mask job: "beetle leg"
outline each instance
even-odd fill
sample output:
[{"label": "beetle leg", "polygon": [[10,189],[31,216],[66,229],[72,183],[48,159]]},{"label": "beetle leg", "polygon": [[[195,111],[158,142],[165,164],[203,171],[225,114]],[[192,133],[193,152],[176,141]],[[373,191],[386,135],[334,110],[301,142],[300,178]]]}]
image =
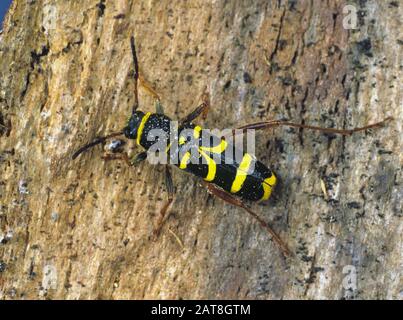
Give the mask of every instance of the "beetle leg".
[{"label": "beetle leg", "polygon": [[134,113],[137,109],[139,105],[138,96],[138,87],[139,73],[138,62],[135,45],[135,41],[133,36],[131,36],[130,41],[132,55],[134,67],[134,78],[135,82],[134,91],[135,99],[134,104],[132,109],[132,113]]},{"label": "beetle leg", "polygon": [[147,152],[142,152],[136,155],[131,159],[130,158],[127,153],[128,152],[123,152],[119,153],[107,153],[100,157],[105,161],[118,160],[123,160],[129,166],[133,166],[143,161],[147,158]]},{"label": "beetle leg", "polygon": [[383,125],[388,121],[392,120],[392,117],[388,117],[382,121],[364,126],[365,127],[358,127],[351,129],[345,129],[327,128],[296,123],[285,121],[280,121],[276,120],[260,122],[255,123],[242,126],[237,129],[233,130],[233,134],[235,134],[236,130],[240,130],[237,132],[243,132],[246,130],[251,129],[258,130],[271,128],[281,126],[295,127],[300,128],[314,130],[323,132],[327,133],[331,133],[345,135],[351,135],[356,132],[364,131],[369,129],[379,127]]},{"label": "beetle leg", "polygon": [[149,94],[156,100],[156,105],[157,113],[162,113],[163,115],[163,110],[161,104],[159,103],[160,99],[160,97],[158,94],[144,77],[140,74],[139,69],[137,56],[134,37],[132,36],[130,39],[130,41],[132,56],[134,67],[134,71],[135,89],[134,87],[135,100],[132,112],[136,111],[139,105],[138,98],[138,85],[140,84],[146,91]]},{"label": "beetle leg", "polygon": [[142,162],[143,161],[147,158],[147,153],[148,152],[144,151],[140,153],[139,153],[136,155],[131,159],[130,160],[130,165],[134,166]]},{"label": "beetle leg", "polygon": [[144,78],[140,73],[139,76],[139,83],[145,90],[148,94],[152,96],[155,101],[155,109],[157,114],[164,114],[164,110],[162,105],[160,101],[160,97],[158,94],[152,87]]},{"label": "beetle leg", "polygon": [[156,239],[159,235],[164,222],[164,219],[170,205],[173,201],[174,195],[174,190],[172,177],[170,169],[168,165],[165,165],[165,182],[167,190],[168,197],[167,201],[164,205],[160,212],[160,214],[158,218],[156,226],[153,232],[154,239]]},{"label": "beetle leg", "polygon": [[120,153],[116,153],[110,154],[112,153],[107,153],[101,156],[102,159],[106,161],[117,160],[121,160],[125,161],[126,164],[130,166],[131,164],[130,160],[127,153],[126,152],[122,152]]},{"label": "beetle leg", "polygon": [[180,120],[180,124],[183,125],[191,122],[199,116],[202,115],[202,119],[205,120],[207,116],[210,106],[209,96],[205,91],[202,96],[202,102],[198,107],[185,117],[184,118]]},{"label": "beetle leg", "polygon": [[210,193],[225,201],[226,202],[236,206],[242,208],[257,220],[263,228],[265,228],[270,234],[272,238],[279,246],[282,252],[285,256],[289,256],[291,253],[286,245],[272,228],[262,219],[254,212],[249,208],[240,200],[234,196],[223,190],[210,183],[202,182],[207,188],[209,193]]},{"label": "beetle leg", "polygon": [[159,95],[149,82],[141,75],[143,74],[139,74],[139,83],[145,90],[148,94],[152,96],[155,100],[159,101],[160,100],[160,96]]},{"label": "beetle leg", "polygon": [[137,58],[135,43],[135,42],[133,35],[130,39],[131,49],[134,67],[134,71],[135,89],[134,87],[135,100],[132,112],[134,113],[137,109],[139,105],[138,96],[138,84],[140,83],[141,86],[157,101],[161,100],[160,99],[159,95],[157,93],[152,87],[139,73],[138,59]]},{"label": "beetle leg", "polygon": [[156,100],[155,105],[155,109],[157,114],[164,114],[164,110],[162,104],[161,105],[160,100]]}]

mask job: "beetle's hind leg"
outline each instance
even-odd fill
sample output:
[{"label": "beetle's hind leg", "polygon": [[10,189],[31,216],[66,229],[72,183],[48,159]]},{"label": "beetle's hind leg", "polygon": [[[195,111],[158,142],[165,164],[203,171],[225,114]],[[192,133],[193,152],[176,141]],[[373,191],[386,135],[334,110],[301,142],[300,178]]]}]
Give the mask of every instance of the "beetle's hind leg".
[{"label": "beetle's hind leg", "polygon": [[[362,127],[358,127],[350,129],[344,129],[328,128],[308,125],[290,122],[286,121],[282,121],[276,120],[259,122],[251,124],[245,125],[236,129],[240,132],[244,132],[246,130],[250,129],[259,130],[277,127],[282,126],[294,127],[298,128],[307,129],[324,132],[325,133],[329,133],[345,135],[352,135],[353,133],[367,130],[373,128],[381,127],[387,122],[393,119],[392,117],[388,117],[382,121],[364,126]],[[233,134],[237,133],[233,129]]]},{"label": "beetle's hind leg", "polygon": [[130,39],[130,43],[132,55],[133,62],[134,68],[134,93],[135,99],[134,104],[132,108],[132,113],[134,113],[137,109],[139,105],[138,94],[138,93],[139,71],[137,53],[136,52],[135,40],[133,36],[131,36]]},{"label": "beetle's hind leg", "polygon": [[267,230],[270,234],[272,238],[279,246],[282,252],[285,256],[289,256],[291,254],[287,246],[270,226],[254,212],[249,208],[240,200],[234,196],[223,190],[210,183],[202,182],[207,188],[209,193],[210,193],[225,201],[226,202],[241,208],[247,212],[259,222],[261,226]]},{"label": "beetle's hind leg", "polygon": [[169,207],[173,201],[174,197],[174,190],[172,177],[169,165],[165,165],[165,183],[166,185],[168,198],[167,201],[162,208],[156,224],[156,226],[153,232],[154,240],[155,238],[156,240],[160,233],[162,227],[165,221],[165,217],[167,213]]}]

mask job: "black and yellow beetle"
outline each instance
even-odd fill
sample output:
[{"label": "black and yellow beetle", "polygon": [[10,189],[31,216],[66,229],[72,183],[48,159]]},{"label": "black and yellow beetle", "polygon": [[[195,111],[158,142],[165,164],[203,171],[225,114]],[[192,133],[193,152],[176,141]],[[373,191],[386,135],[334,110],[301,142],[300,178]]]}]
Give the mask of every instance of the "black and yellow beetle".
[{"label": "black and yellow beetle", "polygon": [[[231,148],[235,154],[237,148],[223,137],[218,137],[207,133],[213,139],[201,139],[205,131],[199,126],[192,123],[201,114],[205,119],[209,106],[208,96],[205,94],[201,105],[184,118],[179,121],[177,138],[178,142],[174,154],[178,156],[177,162],[172,162],[178,167],[199,177],[203,178],[203,182],[211,193],[227,202],[244,209],[256,219],[271,234],[274,241],[278,243],[284,254],[288,255],[289,251],[287,247],[267,223],[245,205],[242,200],[257,201],[268,199],[276,183],[276,176],[270,169],[249,153],[243,153],[239,161],[226,162],[223,152]],[[134,65],[135,95],[135,101],[131,116],[123,130],[97,139],[82,147],[73,154],[73,159],[86,150],[98,144],[103,143],[110,138],[123,135],[127,138],[136,140],[137,144],[146,150],[131,160],[125,152],[106,156],[104,159],[124,159],[130,166],[147,158],[147,150],[156,143],[156,139],[149,139],[149,134],[154,129],[158,129],[165,133],[167,137],[171,136],[171,119],[164,115],[158,94],[139,76],[137,58],[134,40],[131,36],[131,47]],[[330,128],[325,128],[283,121],[266,121],[243,126],[238,129],[242,132],[249,129],[259,130],[279,126],[287,126],[310,129],[325,132],[346,135],[380,126],[391,118],[387,118],[383,121],[363,127],[346,130]],[[138,81],[156,98],[156,113],[138,111]],[[154,233],[158,235],[165,215],[169,206],[173,200],[173,185],[169,165],[165,164],[165,177],[168,194],[168,201],[163,207]],[[184,131],[191,132],[194,138],[190,147],[183,133]],[[200,162],[190,161],[192,148],[196,149]],[[166,151],[172,153],[172,141],[167,141],[169,146]],[[216,161],[218,155],[220,162]]]}]

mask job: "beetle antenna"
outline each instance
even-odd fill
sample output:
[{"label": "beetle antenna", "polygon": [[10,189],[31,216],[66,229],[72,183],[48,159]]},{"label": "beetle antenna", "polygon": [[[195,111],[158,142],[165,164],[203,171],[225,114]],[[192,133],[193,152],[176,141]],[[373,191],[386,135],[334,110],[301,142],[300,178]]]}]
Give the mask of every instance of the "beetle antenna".
[{"label": "beetle antenna", "polygon": [[134,78],[135,82],[134,87],[135,93],[134,91],[135,97],[135,99],[132,111],[133,114],[137,109],[139,104],[138,97],[138,84],[139,72],[138,63],[135,45],[135,41],[133,36],[131,36],[130,41],[132,54],[134,66]]},{"label": "beetle antenna", "polygon": [[87,144],[80,148],[72,155],[72,159],[74,160],[76,158],[82,153],[90,148],[102,143],[104,143],[107,139],[118,136],[124,134],[123,130],[119,132],[116,132],[103,137],[99,137],[97,138],[93,141]]}]

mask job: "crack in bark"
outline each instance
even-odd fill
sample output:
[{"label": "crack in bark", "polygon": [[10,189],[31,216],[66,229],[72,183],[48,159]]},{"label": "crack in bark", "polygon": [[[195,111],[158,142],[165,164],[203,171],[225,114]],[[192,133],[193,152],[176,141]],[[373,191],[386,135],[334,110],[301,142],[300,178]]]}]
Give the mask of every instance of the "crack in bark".
[{"label": "crack in bark", "polygon": [[49,44],[48,44],[44,46],[43,45],[40,52],[31,51],[31,57],[30,68],[26,76],[25,81],[25,85],[22,91],[20,96],[20,100],[22,100],[25,96],[29,86],[30,82],[30,78],[33,72],[34,72],[35,66],[40,64],[41,58],[48,55],[49,51]]},{"label": "crack in bark", "polygon": [[[279,29],[278,31],[274,49],[269,58],[270,63],[272,66],[273,62],[273,61],[277,53],[278,49],[280,45],[280,39],[282,31],[284,21],[285,13],[286,15],[286,10],[285,7],[280,18],[280,22]],[[271,67],[270,70],[270,74],[271,74],[273,70]]]}]

